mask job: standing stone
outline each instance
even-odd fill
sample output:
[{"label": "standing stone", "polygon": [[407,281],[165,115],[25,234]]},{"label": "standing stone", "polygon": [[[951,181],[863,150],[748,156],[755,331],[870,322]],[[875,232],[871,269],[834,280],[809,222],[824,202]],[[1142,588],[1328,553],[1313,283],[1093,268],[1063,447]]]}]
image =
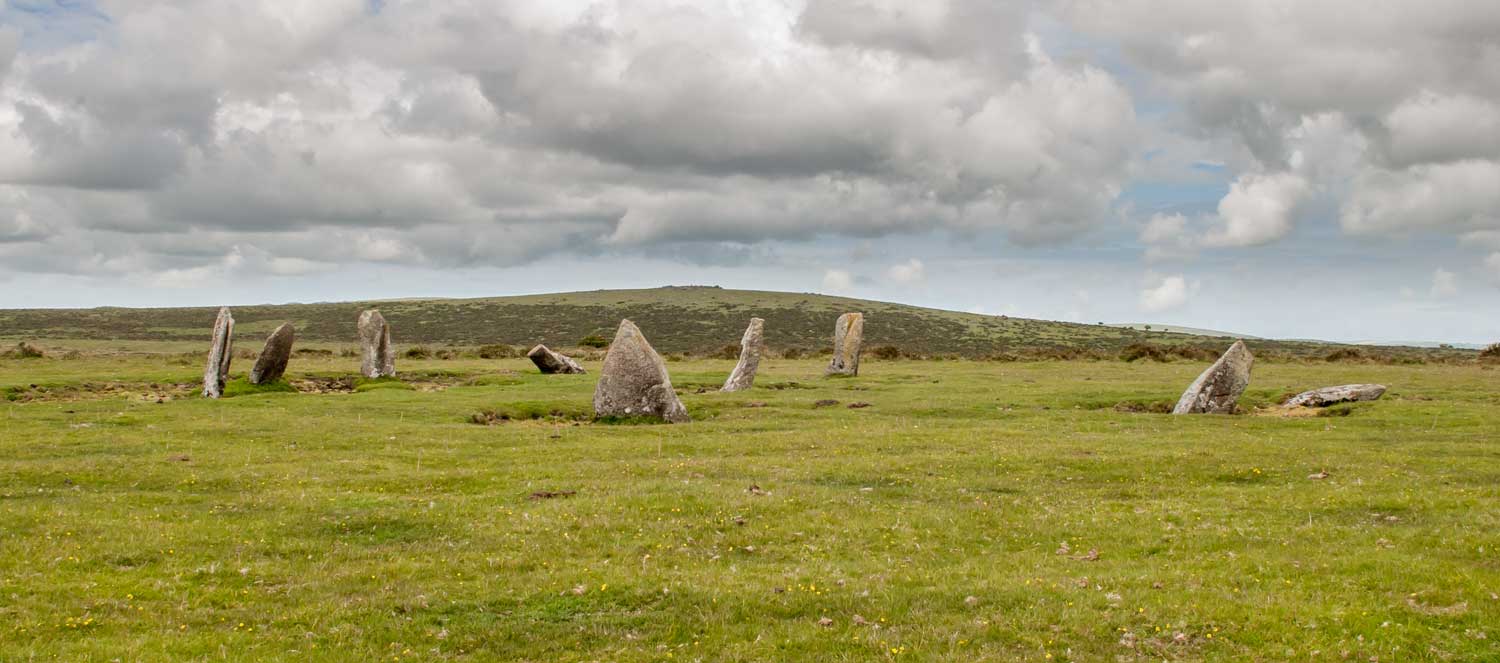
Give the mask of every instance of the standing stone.
[{"label": "standing stone", "polygon": [[622,321],[606,355],[594,396],[593,404],[596,416],[655,416],[672,423],[690,422],[689,415],[673,389],[665,363],[632,322],[627,319]]},{"label": "standing stone", "polygon": [[214,325],[211,348],[208,354],[203,383],[202,396],[215,399],[222,396],[232,359],[232,337],[234,322],[229,307],[222,307],[219,311]]},{"label": "standing stone", "polygon": [[1173,414],[1228,414],[1233,413],[1237,400],[1247,387],[1250,381],[1253,357],[1242,341],[1236,341],[1221,357],[1198,377],[1183,394],[1173,410]]},{"label": "standing stone", "polygon": [[749,389],[753,386],[762,352],[764,320],[760,318],[752,318],[742,338],[740,356],[737,364],[721,389],[724,392],[734,392]]},{"label": "standing stone", "polygon": [[283,376],[290,358],[295,337],[294,326],[290,323],[283,323],[267,339],[249,375],[249,382],[258,385],[274,382]]},{"label": "standing stone", "polygon": [[551,350],[544,345],[539,344],[529,351],[527,355],[543,374],[585,374],[586,372],[576,361],[569,357]]},{"label": "standing stone", "polygon": [[833,355],[830,364],[825,371],[825,375],[834,375],[857,376],[862,343],[863,323],[863,314],[855,312],[842,314],[836,322]]},{"label": "standing stone", "polygon": [[379,311],[373,309],[362,312],[358,321],[358,333],[362,352],[361,373],[365,378],[395,377],[394,352],[391,346],[389,326]]},{"label": "standing stone", "polygon": [[1284,405],[1288,407],[1324,407],[1345,402],[1373,401],[1378,399],[1386,392],[1386,386],[1377,384],[1351,384],[1346,385],[1326,387],[1301,393],[1288,400]]}]

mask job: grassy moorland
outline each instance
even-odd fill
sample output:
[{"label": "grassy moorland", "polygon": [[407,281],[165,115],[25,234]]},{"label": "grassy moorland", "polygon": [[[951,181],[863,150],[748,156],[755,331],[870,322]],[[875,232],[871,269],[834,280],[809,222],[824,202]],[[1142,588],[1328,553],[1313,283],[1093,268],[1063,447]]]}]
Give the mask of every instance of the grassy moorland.
[{"label": "grassy moorland", "polygon": [[[258,341],[284,322],[294,322],[299,341],[353,344],[357,315],[365,308],[378,307],[392,326],[394,341],[403,344],[475,346],[485,344],[572,346],[591,334],[610,339],[621,317],[632,319],[650,334],[654,346],[664,352],[710,353],[738,341],[750,316],[766,319],[765,343],[778,352],[807,353],[826,348],[836,316],[849,311],[865,312],[868,347],[889,346],[906,354],[922,356],[947,355],[974,358],[1000,356],[1067,358],[1085,354],[1116,356],[1129,345],[1142,342],[1219,353],[1230,343],[1226,339],[1104,326],[981,315],[813,294],[733,290],[710,287],[668,287],[642,290],[614,290],[476,299],[450,299],[245,306],[233,306],[239,338]],[[217,312],[216,308],[98,309],[0,310],[0,340],[68,339],[110,342],[118,340],[205,343]],[[1312,341],[1257,341],[1261,354],[1321,358],[1336,347]],[[1361,349],[1394,358],[1472,359],[1473,351],[1403,348]]]},{"label": "grassy moorland", "polygon": [[[173,355],[82,353],[77,359],[0,359],[0,604],[0,660],[679,661],[1101,661],[1474,661],[1500,658],[1500,380],[1484,365],[1260,364],[1241,416],[1172,417],[1158,413],[1203,366],[1195,362],[867,362],[858,379],[823,379],[820,361],[768,360],[752,392],[715,394],[732,362],[700,359],[669,364],[695,422],[683,425],[609,425],[586,420],[595,376],[540,376],[522,360],[399,361],[400,382],[353,382],[356,358],[297,357],[290,384],[323,393],[253,393],[211,402],[191,395],[200,365]],[[1265,408],[1286,391],[1365,380],[1392,386],[1385,400],[1334,410],[1338,416],[1286,417]]]}]

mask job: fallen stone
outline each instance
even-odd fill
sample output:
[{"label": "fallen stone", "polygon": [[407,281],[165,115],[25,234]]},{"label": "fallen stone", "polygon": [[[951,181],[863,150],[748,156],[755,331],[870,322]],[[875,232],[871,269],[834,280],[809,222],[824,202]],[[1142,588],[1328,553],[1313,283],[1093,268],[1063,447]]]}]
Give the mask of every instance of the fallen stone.
[{"label": "fallen stone", "polygon": [[204,374],[202,396],[217,399],[222,396],[232,359],[232,336],[234,321],[228,307],[223,307],[219,310],[214,327],[211,345]]},{"label": "fallen stone", "polygon": [[1325,407],[1339,403],[1369,401],[1377,400],[1384,394],[1387,388],[1383,385],[1375,384],[1351,384],[1347,385],[1333,386],[1303,392],[1289,399],[1284,405],[1288,407]]},{"label": "fallen stone", "polygon": [[284,323],[269,336],[249,375],[249,381],[256,385],[271,383],[281,378],[284,374],[290,358],[295,337],[295,331],[292,323]]},{"label": "fallen stone", "polygon": [[1236,341],[1218,360],[1204,371],[1188,388],[1182,395],[1173,410],[1173,414],[1228,414],[1234,411],[1237,400],[1247,387],[1250,381],[1253,356],[1242,341]]},{"label": "fallen stone", "polygon": [[742,337],[740,356],[737,364],[721,389],[724,392],[734,392],[749,389],[753,386],[761,357],[763,346],[763,319],[752,317]]},{"label": "fallen stone", "polygon": [[586,372],[576,361],[571,358],[551,350],[544,345],[539,344],[530,350],[527,355],[543,374],[585,374]]},{"label": "fallen stone", "polygon": [[633,323],[627,319],[622,321],[606,355],[594,396],[593,404],[596,416],[644,416],[657,417],[672,423],[690,422],[690,417],[674,391],[665,363]]},{"label": "fallen stone", "polygon": [[825,372],[826,375],[834,375],[857,376],[862,343],[863,325],[863,314],[855,312],[842,314],[837,320],[834,335],[834,346],[832,359]]},{"label": "fallen stone", "polygon": [[389,325],[378,310],[371,309],[361,313],[358,320],[358,332],[362,355],[361,374],[367,378],[395,377],[394,351],[391,346]]}]

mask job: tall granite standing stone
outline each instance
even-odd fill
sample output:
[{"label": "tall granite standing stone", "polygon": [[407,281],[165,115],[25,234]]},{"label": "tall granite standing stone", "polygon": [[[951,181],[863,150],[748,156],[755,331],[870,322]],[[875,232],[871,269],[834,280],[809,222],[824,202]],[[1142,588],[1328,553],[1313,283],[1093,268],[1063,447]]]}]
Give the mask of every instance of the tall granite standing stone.
[{"label": "tall granite standing stone", "polygon": [[362,312],[358,321],[358,334],[362,352],[361,373],[365,378],[395,377],[394,362],[394,351],[391,345],[389,326],[379,311],[374,309]]},{"label": "tall granite standing stone", "polygon": [[1183,394],[1173,410],[1173,414],[1232,414],[1238,399],[1247,387],[1250,381],[1253,356],[1242,341],[1236,341],[1222,356],[1196,379]]},{"label": "tall granite standing stone", "polygon": [[1369,401],[1377,400],[1384,394],[1387,389],[1384,385],[1374,384],[1351,384],[1347,385],[1333,386],[1307,391],[1296,395],[1283,404],[1287,407],[1325,407],[1339,403]]},{"label": "tall granite standing stone", "polygon": [[863,330],[863,314],[856,312],[842,314],[837,320],[834,335],[833,357],[824,374],[833,375],[857,376],[858,372]]},{"label": "tall granite standing stone", "polygon": [[675,424],[690,421],[689,415],[673,389],[665,363],[632,321],[622,320],[606,355],[594,396],[593,404],[596,416],[653,416]]},{"label": "tall granite standing stone", "polygon": [[257,385],[271,383],[281,378],[284,374],[290,358],[295,338],[295,331],[292,323],[283,323],[267,339],[249,375],[249,382]]},{"label": "tall granite standing stone", "polygon": [[539,344],[529,351],[527,355],[543,374],[585,374],[586,372],[575,360],[562,354],[551,350],[544,345]]},{"label": "tall granite standing stone", "polygon": [[740,344],[741,349],[739,359],[737,364],[721,389],[724,392],[732,392],[750,389],[753,385],[761,357],[763,346],[763,329],[764,321],[760,318],[751,318]]},{"label": "tall granite standing stone", "polygon": [[202,396],[217,399],[222,395],[232,359],[232,337],[234,322],[229,307],[222,307],[219,311],[214,325],[211,348],[208,354],[207,363],[204,374]]}]

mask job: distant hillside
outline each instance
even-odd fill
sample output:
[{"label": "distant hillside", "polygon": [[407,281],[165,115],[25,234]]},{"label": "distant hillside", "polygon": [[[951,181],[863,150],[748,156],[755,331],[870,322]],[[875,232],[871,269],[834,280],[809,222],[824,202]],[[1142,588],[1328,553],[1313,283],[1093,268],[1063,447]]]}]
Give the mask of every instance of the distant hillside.
[{"label": "distant hillside", "polygon": [[[828,347],[835,317],[846,311],[864,311],[867,348],[890,344],[909,354],[981,357],[1004,353],[1026,354],[1087,351],[1114,355],[1133,342],[1193,346],[1219,351],[1227,344],[1222,340],[1172,333],[963,313],[889,303],[812,294],[732,290],[697,285],[637,290],[610,290],[492,298],[233,306],[238,338],[254,343],[284,321],[295,323],[299,340],[353,344],[358,312],[377,306],[392,325],[392,339],[398,344],[470,345],[501,343],[526,346],[538,342],[569,348],[590,334],[610,338],[621,317],[634,320],[658,349],[665,352],[708,352],[737,343],[749,318],[764,317],[766,344],[775,350],[818,350]],[[217,309],[201,307],[142,309],[117,308],[0,310],[0,339],[206,340]],[[1329,352],[1329,344],[1263,341],[1255,348],[1305,356]]]},{"label": "distant hillside", "polygon": [[1231,338],[1250,340],[1254,339],[1258,340],[1260,337],[1237,333],[1181,326],[1143,323],[1118,323],[1107,326],[1145,331],[1160,331],[1200,336]]}]

